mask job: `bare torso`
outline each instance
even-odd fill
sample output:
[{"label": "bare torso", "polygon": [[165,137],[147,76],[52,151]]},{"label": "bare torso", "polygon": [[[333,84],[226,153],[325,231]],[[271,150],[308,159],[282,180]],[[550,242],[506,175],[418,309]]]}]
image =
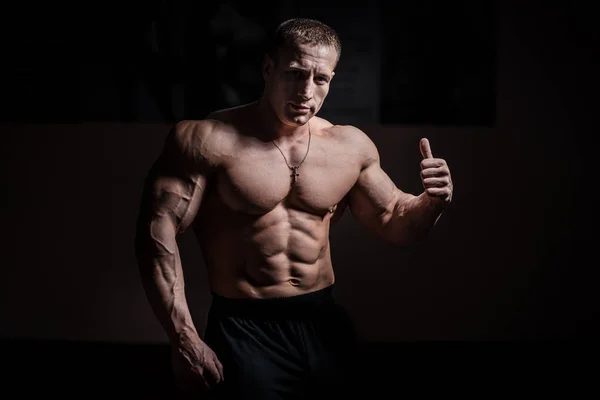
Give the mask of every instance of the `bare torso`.
[{"label": "bare torso", "polygon": [[[253,125],[248,123],[247,109],[239,108],[210,116],[219,121],[206,150],[218,152],[219,165],[208,181],[200,209],[192,225],[200,243],[207,266],[210,286],[213,292],[229,297],[251,297],[255,298],[288,296],[310,292],[333,284],[335,279],[331,259],[329,235],[331,221],[344,212],[344,198],[356,182],[361,170],[361,155],[344,132],[344,128],[334,126],[320,118],[314,117],[310,120],[311,140],[309,153],[298,171],[297,181],[293,183],[291,173],[281,153],[270,140],[262,139],[260,133],[253,131]],[[305,135],[296,141],[278,145],[291,165],[298,165],[306,155],[309,137]]]}]

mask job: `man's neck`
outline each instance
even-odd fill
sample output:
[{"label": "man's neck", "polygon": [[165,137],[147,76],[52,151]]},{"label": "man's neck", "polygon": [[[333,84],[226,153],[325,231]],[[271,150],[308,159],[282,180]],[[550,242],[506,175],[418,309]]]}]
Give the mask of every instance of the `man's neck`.
[{"label": "man's neck", "polygon": [[292,126],[284,124],[276,115],[268,102],[261,98],[256,104],[258,124],[261,130],[269,140],[274,140],[276,141],[280,139],[287,140],[292,140],[302,137],[308,133],[309,129],[308,123],[298,126]]}]

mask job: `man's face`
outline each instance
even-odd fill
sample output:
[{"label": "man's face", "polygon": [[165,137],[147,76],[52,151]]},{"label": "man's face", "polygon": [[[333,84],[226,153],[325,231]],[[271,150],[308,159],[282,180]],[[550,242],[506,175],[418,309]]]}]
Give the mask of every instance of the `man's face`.
[{"label": "man's face", "polygon": [[329,91],[330,83],[334,75],[334,70],[337,59],[337,53],[335,48],[327,46],[299,45],[293,48],[288,47],[279,49],[276,61],[266,56],[263,70],[265,85],[264,95],[281,122],[290,126],[299,126],[304,124],[319,111]]}]

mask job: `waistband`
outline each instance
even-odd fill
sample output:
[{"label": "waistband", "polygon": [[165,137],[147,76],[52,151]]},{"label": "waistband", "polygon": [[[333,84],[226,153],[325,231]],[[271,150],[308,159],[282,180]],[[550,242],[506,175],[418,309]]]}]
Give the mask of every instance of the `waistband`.
[{"label": "waistband", "polygon": [[233,316],[259,318],[264,318],[285,319],[297,317],[320,315],[332,309],[336,303],[333,294],[334,285],[329,286],[313,292],[287,297],[265,298],[228,298],[212,293],[211,313],[223,316]]}]

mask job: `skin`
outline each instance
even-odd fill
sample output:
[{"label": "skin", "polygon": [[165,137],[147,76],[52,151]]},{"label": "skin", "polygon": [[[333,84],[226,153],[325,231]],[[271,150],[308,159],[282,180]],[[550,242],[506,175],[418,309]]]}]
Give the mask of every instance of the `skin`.
[{"label": "skin", "polygon": [[[263,67],[265,88],[262,98],[254,103],[213,113],[204,120],[179,122],[168,135],[163,152],[148,175],[138,225],[136,248],[141,274],[148,297],[172,344],[174,368],[182,386],[191,389],[208,389],[225,379],[222,366],[215,353],[201,339],[192,321],[185,297],[183,273],[177,243],[177,235],[191,227],[196,234],[206,262],[210,290],[223,296],[237,298],[263,298],[298,295],[322,289],[334,283],[335,277],[331,259],[329,236],[330,227],[347,209],[364,226],[389,243],[406,245],[423,239],[452,200],[453,183],[445,160],[433,157],[428,139],[421,139],[421,177],[425,191],[417,196],[401,191],[381,168],[377,148],[365,133],[353,126],[337,126],[316,116],[328,94],[336,63],[336,50],[326,46],[299,45],[294,48],[281,49],[275,59],[266,56]],[[283,156],[293,165],[298,165],[307,153],[310,129],[310,149],[294,183]]]}]

